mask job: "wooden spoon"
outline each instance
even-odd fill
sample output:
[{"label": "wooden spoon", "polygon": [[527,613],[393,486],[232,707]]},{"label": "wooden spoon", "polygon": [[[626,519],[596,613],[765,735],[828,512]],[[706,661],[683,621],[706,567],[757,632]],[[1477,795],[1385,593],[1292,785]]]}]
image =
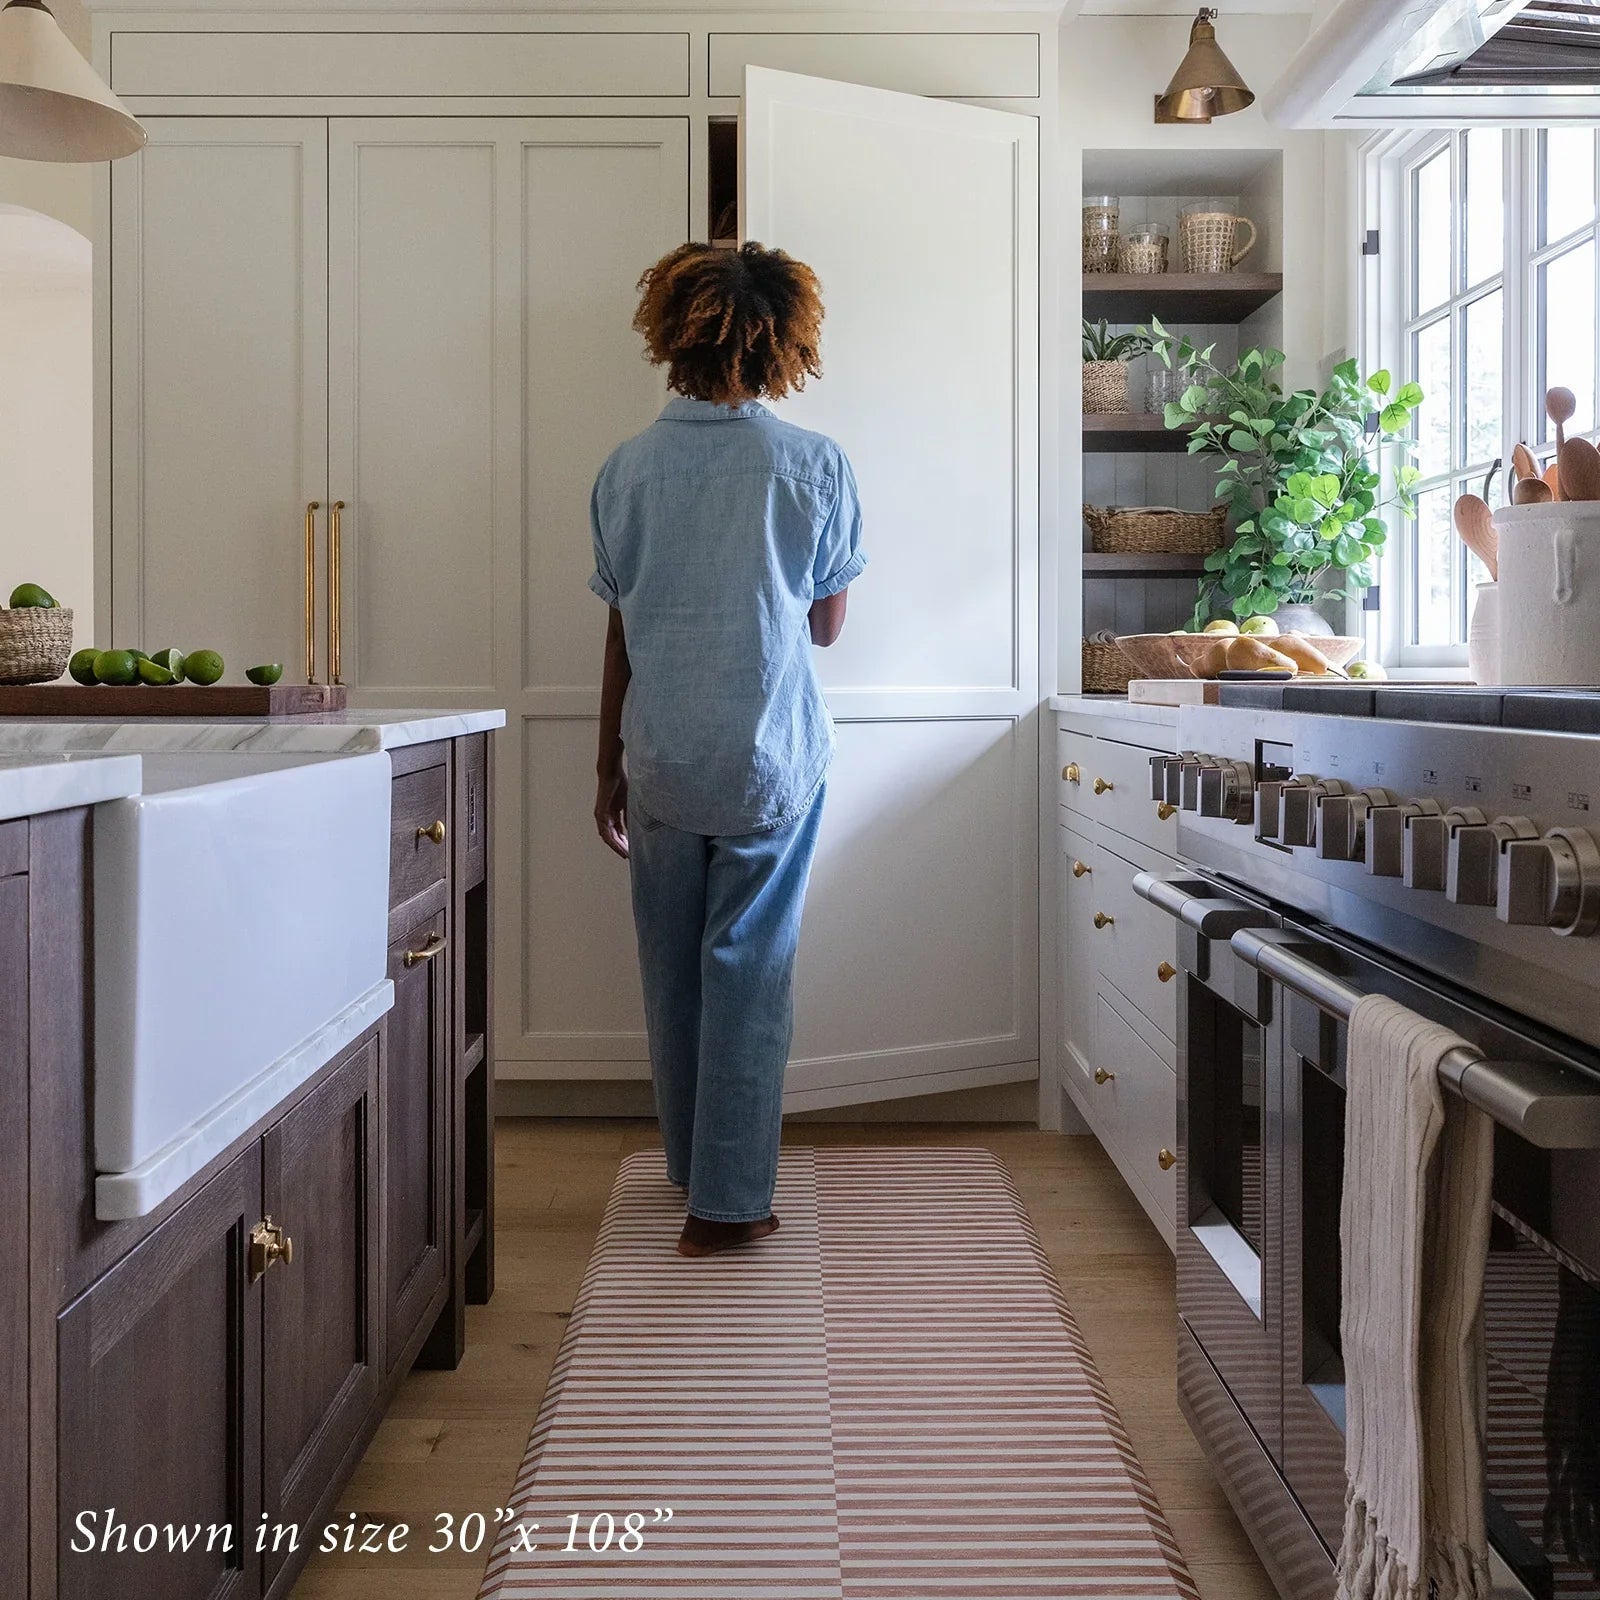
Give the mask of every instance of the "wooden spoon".
[{"label": "wooden spoon", "polygon": [[1546,397],[1547,415],[1555,427],[1555,434],[1558,453],[1564,442],[1564,425],[1575,414],[1576,398],[1572,391],[1558,387],[1548,390]]},{"label": "wooden spoon", "polygon": [[1491,581],[1498,580],[1498,538],[1491,507],[1479,496],[1470,493],[1460,496],[1454,505],[1454,520],[1456,528],[1467,547],[1477,556],[1489,573]]},{"label": "wooden spoon", "polygon": [[1600,500],[1600,452],[1585,439],[1573,438],[1565,441],[1561,448],[1559,460],[1560,478],[1566,498],[1573,501],[1589,501]]},{"label": "wooden spoon", "polygon": [[1543,474],[1543,480],[1551,490],[1554,500],[1560,501],[1565,499],[1560,483],[1559,467],[1557,459],[1552,459],[1547,465]]},{"label": "wooden spoon", "polygon": [[1512,460],[1515,481],[1540,478],[1541,474],[1535,458],[1524,443],[1518,443],[1514,448]]},{"label": "wooden spoon", "polygon": [[1541,477],[1521,478],[1513,488],[1513,505],[1527,505],[1552,502],[1553,498],[1552,491]]}]

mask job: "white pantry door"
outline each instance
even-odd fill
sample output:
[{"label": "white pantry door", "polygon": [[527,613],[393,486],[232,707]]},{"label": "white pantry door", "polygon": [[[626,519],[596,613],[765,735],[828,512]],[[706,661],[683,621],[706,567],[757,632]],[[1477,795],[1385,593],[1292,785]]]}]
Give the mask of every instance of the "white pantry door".
[{"label": "white pantry door", "polygon": [[861,489],[868,567],[851,592],[846,632],[818,661],[840,736],[800,955],[795,1050],[788,1081],[791,1106],[828,1105],[1033,1076],[1037,1060],[1038,123],[1031,117],[749,67],[741,128],[742,234],[808,261],[824,288],[823,378],[778,408],[786,418],[836,437],[853,462]]}]

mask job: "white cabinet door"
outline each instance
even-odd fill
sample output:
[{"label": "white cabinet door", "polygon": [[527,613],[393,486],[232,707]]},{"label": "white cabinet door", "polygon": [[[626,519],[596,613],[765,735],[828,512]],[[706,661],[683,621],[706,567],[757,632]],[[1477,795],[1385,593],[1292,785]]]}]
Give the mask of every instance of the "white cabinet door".
[{"label": "white cabinet door", "polygon": [[840,735],[800,962],[792,1104],[831,1104],[1034,1075],[1037,1061],[1037,856],[1038,236],[1037,122],[1028,117],[750,67],[741,130],[742,234],[805,259],[820,275],[826,302],[822,378],[781,406],[781,414],[840,440],[860,480],[869,566],[852,591],[843,639],[818,660]]},{"label": "white cabinet door", "polygon": [[305,509],[323,496],[326,477],[326,122],[319,118],[187,118],[147,117],[150,145],[111,170],[111,632],[117,645],[220,649],[231,670],[277,659],[296,677],[303,672]]}]

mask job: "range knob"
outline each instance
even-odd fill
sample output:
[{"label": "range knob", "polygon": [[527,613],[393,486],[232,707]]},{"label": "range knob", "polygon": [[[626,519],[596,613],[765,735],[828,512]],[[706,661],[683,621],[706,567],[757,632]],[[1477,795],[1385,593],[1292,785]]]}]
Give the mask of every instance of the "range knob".
[{"label": "range knob", "polygon": [[1199,812],[1201,816],[1227,819],[1239,824],[1251,821],[1253,769],[1247,761],[1221,761],[1203,767],[1200,774]]},{"label": "range knob", "polygon": [[1367,813],[1365,835],[1365,857],[1369,874],[1399,878],[1403,875],[1405,834],[1408,821],[1416,816],[1441,814],[1442,808],[1436,800],[1424,800],[1371,807]]},{"label": "range knob", "polygon": [[1501,920],[1514,925],[1546,926],[1563,935],[1590,935],[1600,926],[1600,845],[1587,829],[1557,828],[1538,840],[1510,839],[1501,844],[1496,909]]},{"label": "range knob", "polygon": [[1319,803],[1330,797],[1343,796],[1349,792],[1349,786],[1339,779],[1317,779],[1285,787],[1280,795],[1280,819],[1278,833],[1279,843],[1296,847],[1309,847],[1316,842]]},{"label": "range knob", "polygon": [[1452,829],[1448,843],[1445,894],[1453,903],[1493,907],[1497,900],[1499,859],[1503,843],[1514,840],[1536,840],[1539,834],[1531,820],[1522,816],[1498,818],[1483,825],[1463,825]]},{"label": "range knob", "polygon": [[1366,819],[1371,807],[1394,804],[1393,797],[1384,788],[1367,788],[1359,791],[1323,797],[1319,807],[1316,842],[1317,855],[1324,859],[1364,863]]},{"label": "range knob", "polygon": [[1256,783],[1254,791],[1254,836],[1259,841],[1279,841],[1283,795],[1288,791],[1305,786],[1307,780],[1297,777],[1263,779]]},{"label": "range knob", "polygon": [[1149,763],[1150,773],[1149,796],[1152,801],[1176,804],[1178,797],[1178,782],[1177,769],[1184,756],[1161,754],[1150,757]]},{"label": "range knob", "polygon": [[1442,814],[1428,812],[1410,816],[1405,823],[1403,847],[1403,882],[1410,888],[1443,893],[1447,885],[1450,836],[1460,827],[1486,825],[1484,814],[1477,807],[1456,807]]}]

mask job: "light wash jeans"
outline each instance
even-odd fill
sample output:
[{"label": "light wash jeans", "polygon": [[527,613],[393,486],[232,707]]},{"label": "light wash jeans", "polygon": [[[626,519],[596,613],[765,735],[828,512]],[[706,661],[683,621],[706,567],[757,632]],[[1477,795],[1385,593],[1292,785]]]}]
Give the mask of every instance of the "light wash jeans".
[{"label": "light wash jeans", "polygon": [[699,1219],[731,1222],[762,1220],[770,1214],[778,1162],[784,1076],[792,1034],[792,978],[804,900],[823,808],[825,783],[800,815],[773,830],[732,836],[709,836],[678,830],[651,817],[630,799],[628,818],[631,882],[656,1103],[670,1180],[689,1191],[688,1210]]}]

